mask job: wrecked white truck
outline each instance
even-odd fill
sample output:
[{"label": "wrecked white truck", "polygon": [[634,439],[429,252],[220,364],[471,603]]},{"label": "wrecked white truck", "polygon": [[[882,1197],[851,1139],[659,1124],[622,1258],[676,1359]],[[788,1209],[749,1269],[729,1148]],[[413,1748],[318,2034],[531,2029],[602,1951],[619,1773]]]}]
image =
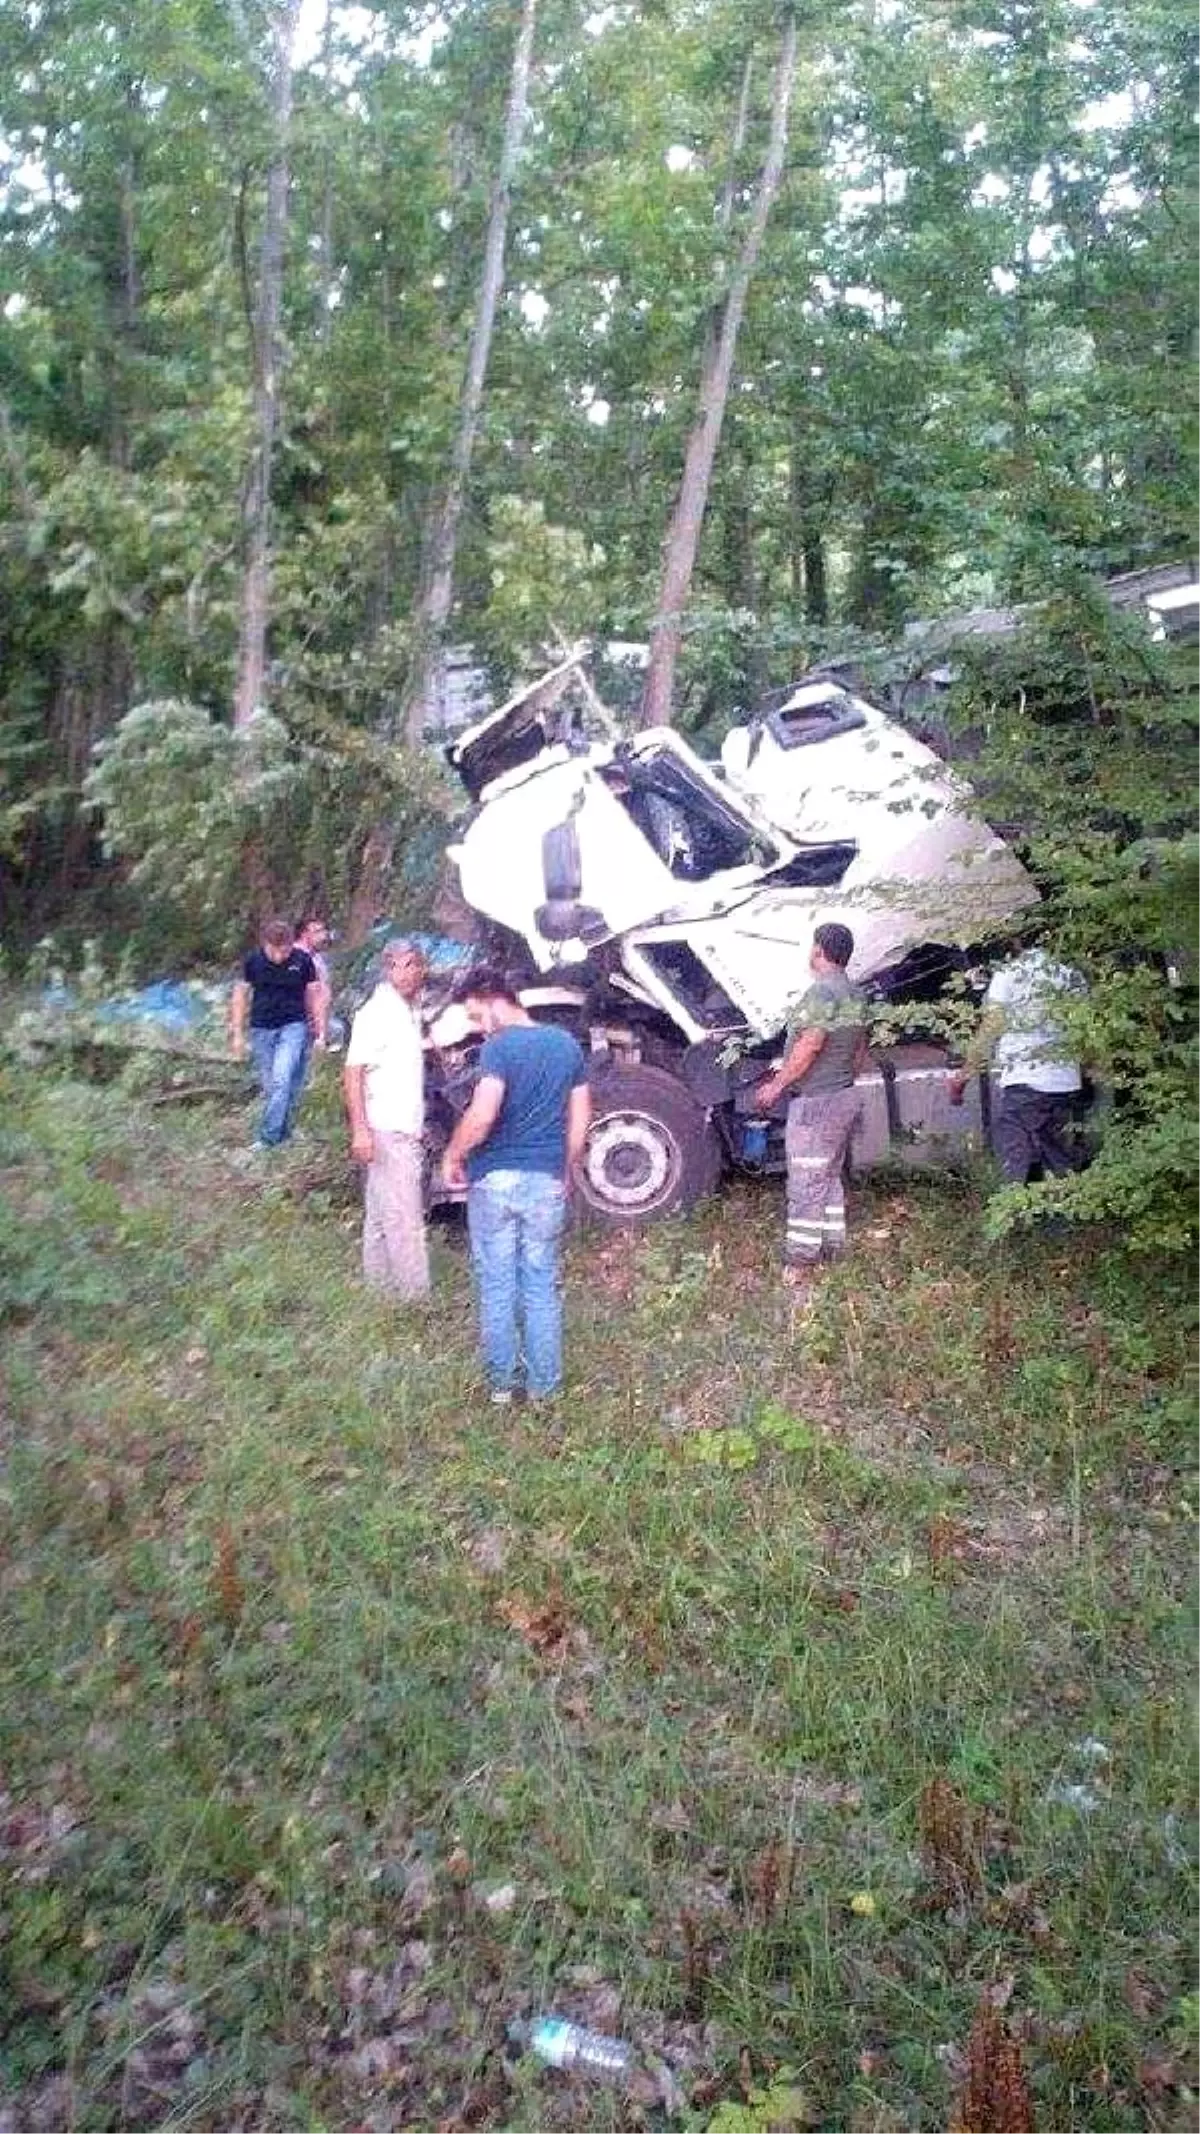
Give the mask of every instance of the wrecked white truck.
[{"label": "wrecked white truck", "polygon": [[[446,752],[475,805],[450,853],[478,955],[506,967],[530,1013],[571,1027],[590,1056],[595,1116],[577,1183],[584,1211],[608,1223],[638,1223],[691,1207],[730,1169],[782,1170],[784,1106],[762,1129],[748,1094],[782,1052],[786,1015],[806,986],[812,929],[823,920],[842,919],[856,936],[851,974],[881,1001],[928,997],[952,972],[969,969],[971,947],[1038,895],[1016,856],[970,808],[970,795],[945,764],[877,708],[828,681],[802,682],[726,738],[720,765],[705,762],[671,729],[621,736],[590,685],[582,657],[572,657],[451,743]],[[961,1109],[949,1106],[946,1053],[927,1043],[879,1050],[862,1082],[865,1109],[850,1157],[856,1169],[884,1160],[937,1163],[986,1133],[986,1087]],[[434,1144],[443,1139],[472,1084],[474,1044],[459,1010],[448,1009],[431,1024],[429,1114]]]}]

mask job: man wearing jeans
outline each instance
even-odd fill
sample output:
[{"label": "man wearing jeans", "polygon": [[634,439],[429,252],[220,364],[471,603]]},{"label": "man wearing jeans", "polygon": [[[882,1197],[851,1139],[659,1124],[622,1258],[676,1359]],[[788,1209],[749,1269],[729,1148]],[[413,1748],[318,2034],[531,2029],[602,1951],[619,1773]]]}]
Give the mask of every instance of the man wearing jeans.
[{"label": "man wearing jeans", "polygon": [[276,1146],[289,1138],[294,1111],[302,1087],[311,1043],[320,1033],[320,991],[312,957],[296,945],[292,927],[283,920],[272,919],[263,926],[259,947],[246,956],[241,977],[234,985],[230,1010],[231,1051],[235,1060],[245,1058],[249,1024],[249,1046],[262,1088],[264,1108],[255,1144],[259,1149]]},{"label": "man wearing jeans", "polygon": [[480,969],[466,977],[456,994],[473,1026],[484,1034],[476,1089],[448,1144],[442,1164],[443,1181],[453,1189],[468,1184],[468,1225],[477,1287],[482,1350],[493,1404],[508,1405],[518,1387],[523,1353],[525,1391],[532,1401],[548,1400],[559,1391],[562,1372],[562,1315],[559,1256],[572,1168],[581,1156],[592,1113],[583,1049],[566,1030],[533,1022],[502,974]]}]

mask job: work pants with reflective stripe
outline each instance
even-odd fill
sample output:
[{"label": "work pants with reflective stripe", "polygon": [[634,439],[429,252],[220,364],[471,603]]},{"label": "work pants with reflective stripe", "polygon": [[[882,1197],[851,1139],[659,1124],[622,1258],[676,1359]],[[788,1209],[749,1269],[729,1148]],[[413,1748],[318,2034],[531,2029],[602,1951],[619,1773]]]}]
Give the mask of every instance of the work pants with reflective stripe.
[{"label": "work pants with reflective stripe", "polygon": [[843,1168],[851,1136],[861,1109],[861,1096],[852,1086],[808,1096],[798,1095],[789,1105],[785,1141],[787,1164],[787,1216],[784,1258],[788,1265],[812,1264],[823,1256],[832,1257],[846,1249],[846,1227]]},{"label": "work pants with reflective stripe", "polygon": [[430,1286],[423,1200],[423,1147],[420,1137],[372,1129],[373,1154],[365,1175],[362,1253],[364,1277],[369,1284],[405,1300],[425,1296]]}]

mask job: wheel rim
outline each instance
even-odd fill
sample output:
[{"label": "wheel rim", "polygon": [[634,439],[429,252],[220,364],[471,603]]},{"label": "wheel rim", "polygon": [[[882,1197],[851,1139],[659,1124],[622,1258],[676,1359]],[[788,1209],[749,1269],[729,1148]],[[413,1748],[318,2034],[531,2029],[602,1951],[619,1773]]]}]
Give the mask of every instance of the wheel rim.
[{"label": "wheel rim", "polygon": [[599,1206],[635,1215],[647,1212],[669,1199],[679,1185],[683,1162],[677,1141],[661,1120],[639,1111],[623,1110],[605,1115],[594,1124],[586,1145],[582,1166],[583,1182],[590,1198]]}]

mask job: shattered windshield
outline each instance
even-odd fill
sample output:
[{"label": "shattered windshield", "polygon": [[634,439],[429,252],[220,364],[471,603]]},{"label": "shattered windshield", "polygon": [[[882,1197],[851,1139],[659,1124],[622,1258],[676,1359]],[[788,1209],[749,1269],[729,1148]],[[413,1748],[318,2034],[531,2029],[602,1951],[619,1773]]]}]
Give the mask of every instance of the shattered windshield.
[{"label": "shattered windshield", "polygon": [[604,779],[675,880],[701,882],[714,875],[748,866],[769,867],[780,857],[776,846],[689,774],[687,767],[667,752],[655,757],[621,757],[603,773]]}]

